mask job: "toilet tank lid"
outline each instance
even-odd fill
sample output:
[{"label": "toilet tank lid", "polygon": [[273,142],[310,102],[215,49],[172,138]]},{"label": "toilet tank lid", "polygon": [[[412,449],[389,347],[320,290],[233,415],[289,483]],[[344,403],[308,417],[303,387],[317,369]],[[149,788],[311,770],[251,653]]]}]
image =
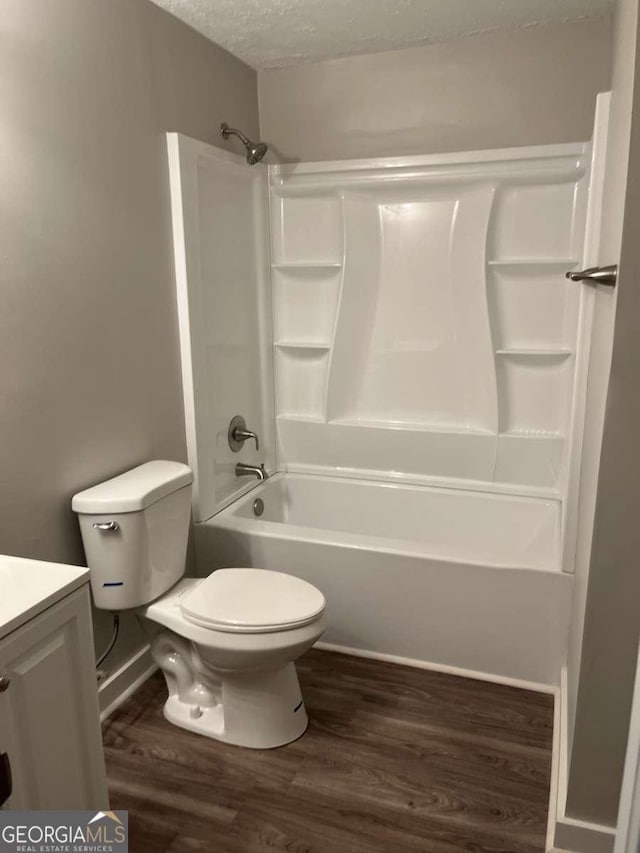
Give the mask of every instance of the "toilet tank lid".
[{"label": "toilet tank lid", "polygon": [[76,494],[72,500],[72,508],[75,512],[85,514],[123,513],[139,511],[144,509],[169,494],[193,482],[193,474],[189,467],[181,463],[170,461],[159,460],[146,463]]}]

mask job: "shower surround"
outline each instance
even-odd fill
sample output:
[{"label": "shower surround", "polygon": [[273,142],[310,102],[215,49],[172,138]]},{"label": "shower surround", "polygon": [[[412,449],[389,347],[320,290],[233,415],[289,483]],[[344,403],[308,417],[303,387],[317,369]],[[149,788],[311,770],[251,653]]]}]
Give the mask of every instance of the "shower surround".
[{"label": "shower surround", "polygon": [[276,394],[280,460],[290,471],[328,466],[424,480],[439,478],[479,482],[482,486],[561,494],[566,473],[581,296],[584,289],[563,277],[582,260],[588,156],[585,146],[560,147],[423,158],[399,166],[392,162],[275,167],[271,170]]},{"label": "shower surround", "polygon": [[[556,684],[565,657],[575,543],[575,515],[593,293],[563,274],[590,260],[584,237],[588,221],[599,214],[597,194],[588,192],[593,170],[590,144],[573,144],[445,155],[248,168],[241,158],[171,133],[169,147],[180,327],[190,462],[199,481],[195,515],[197,563],[203,576],[216,567],[255,565],[305,577],[325,592],[329,602],[328,643],[351,651],[548,685]],[[227,423],[238,413],[261,435],[260,454],[250,446],[233,454],[226,439]],[[236,462],[263,464],[276,478],[262,485],[234,475]],[[264,516],[256,519],[251,508],[258,494],[265,502]]]}]

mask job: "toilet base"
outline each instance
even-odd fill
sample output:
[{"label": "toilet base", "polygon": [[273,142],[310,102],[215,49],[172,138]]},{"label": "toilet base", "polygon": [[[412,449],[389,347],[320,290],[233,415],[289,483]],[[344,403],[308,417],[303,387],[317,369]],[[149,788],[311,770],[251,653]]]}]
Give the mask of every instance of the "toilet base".
[{"label": "toilet base", "polygon": [[218,670],[204,663],[193,644],[170,631],[162,631],[154,638],[151,645],[152,656],[163,672],[167,683],[169,695],[164,707],[164,716],[170,722],[185,729],[231,744],[257,749],[267,749],[284,745],[300,737],[306,730],[308,721],[294,662],[266,670]]},{"label": "toilet base", "polygon": [[208,707],[182,701],[177,693],[169,696],[164,707],[164,716],[170,722],[187,730],[228,743],[255,749],[268,749],[284,745],[299,738],[305,731],[308,725],[308,718],[302,698],[294,663],[273,671],[232,674],[224,673],[221,678],[222,701]]}]

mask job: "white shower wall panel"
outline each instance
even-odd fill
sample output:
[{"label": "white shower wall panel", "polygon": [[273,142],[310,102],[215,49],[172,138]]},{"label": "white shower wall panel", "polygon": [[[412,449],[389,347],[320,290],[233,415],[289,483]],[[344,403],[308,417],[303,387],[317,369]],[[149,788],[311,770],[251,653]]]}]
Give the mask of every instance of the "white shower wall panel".
[{"label": "white shower wall panel", "polygon": [[502,486],[563,493],[567,472],[565,447],[573,428],[571,402],[580,338],[578,323],[582,296],[580,286],[566,280],[563,273],[581,263],[589,163],[587,145],[568,145],[444,156],[270,167],[276,365],[275,376],[279,465],[295,472],[325,468],[376,477],[474,481],[499,490]]},{"label": "white shower wall panel", "polygon": [[[428,200],[371,197],[355,202],[346,194],[344,201],[345,231],[347,248],[340,315],[333,349],[328,402],[329,419],[344,418],[370,422],[431,425],[446,429],[497,430],[497,397],[486,296],[482,289],[474,286],[473,271],[484,264],[485,237],[493,196],[492,186],[471,192],[437,192]],[[362,356],[359,364],[350,357],[356,336]],[[363,240],[361,235],[373,231],[373,239]],[[365,276],[361,275],[367,261],[371,268]],[[366,216],[372,221],[368,228],[363,221]],[[357,300],[359,311],[350,305]]]},{"label": "white shower wall panel", "polygon": [[[194,520],[207,518],[252,486],[252,479],[236,476],[236,463],[275,465],[274,419],[272,385],[272,343],[268,237],[267,172],[247,169],[246,159],[178,134],[167,134],[170,177],[178,312],[189,463],[194,471]],[[232,450],[228,437],[230,420],[239,414],[245,417],[248,428],[259,434],[260,450],[250,441],[237,453]]]}]

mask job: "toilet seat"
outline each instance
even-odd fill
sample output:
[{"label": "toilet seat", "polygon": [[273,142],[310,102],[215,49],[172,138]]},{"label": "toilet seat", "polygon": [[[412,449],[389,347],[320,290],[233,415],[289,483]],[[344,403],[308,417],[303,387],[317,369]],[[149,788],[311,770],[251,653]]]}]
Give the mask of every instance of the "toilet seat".
[{"label": "toilet seat", "polygon": [[301,627],[314,621],[324,611],[326,604],[324,597],[320,591],[305,581],[283,573],[259,569],[236,568],[217,570],[194,587],[180,599],[180,609],[185,619],[195,625],[217,631],[233,633],[269,633]]}]

